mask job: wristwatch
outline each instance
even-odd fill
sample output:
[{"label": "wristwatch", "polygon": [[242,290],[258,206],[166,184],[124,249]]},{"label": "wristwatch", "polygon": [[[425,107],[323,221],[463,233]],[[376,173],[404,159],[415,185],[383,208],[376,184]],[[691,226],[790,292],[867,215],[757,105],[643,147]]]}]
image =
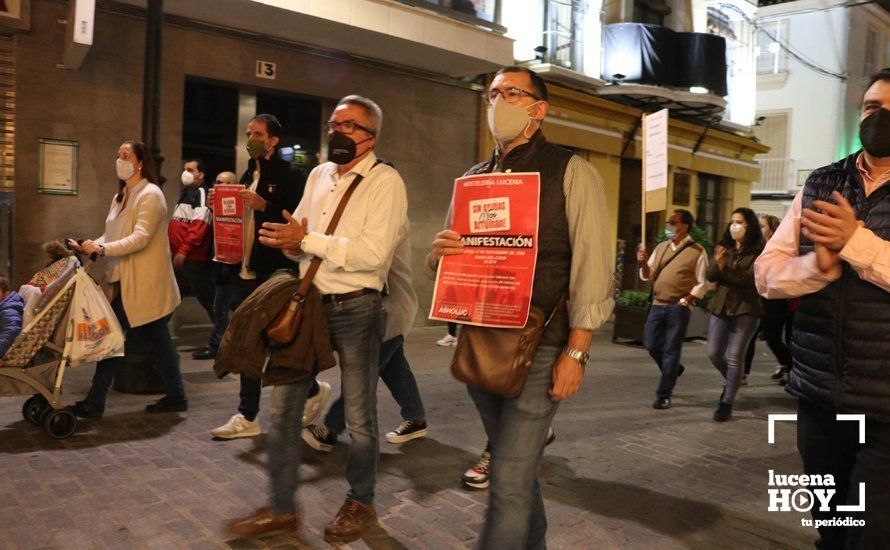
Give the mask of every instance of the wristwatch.
[{"label": "wristwatch", "polygon": [[299,247],[300,252],[304,254],[306,253],[306,248],[308,237],[308,233],[306,233],[300,242]]},{"label": "wristwatch", "polygon": [[583,368],[587,363],[590,357],[588,352],[583,351],[575,349],[567,345],[562,351],[563,354],[573,359]]}]

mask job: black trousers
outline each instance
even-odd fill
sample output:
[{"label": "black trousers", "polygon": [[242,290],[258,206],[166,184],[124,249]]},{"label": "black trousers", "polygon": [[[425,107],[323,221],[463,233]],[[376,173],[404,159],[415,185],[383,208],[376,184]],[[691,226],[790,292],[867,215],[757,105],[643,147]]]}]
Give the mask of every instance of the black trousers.
[{"label": "black trousers", "polygon": [[[859,423],[852,421],[837,421],[835,413],[821,408],[804,399],[799,399],[797,424],[798,446],[806,474],[830,474],[835,478],[837,492],[830,502],[830,511],[821,513],[815,505],[811,513],[814,520],[824,520],[845,516],[866,521],[864,527],[823,527],[819,529],[821,550],[876,550],[890,548],[890,423],[866,422],[865,443],[859,444]],[[859,483],[865,483],[865,512],[835,512],[836,505],[859,505]]]},{"label": "black trousers", "polygon": [[[791,367],[791,357],[786,336],[786,327],[789,317],[789,300],[780,299],[776,300],[762,300],[764,312],[759,329],[758,335],[763,337],[779,364],[787,368]],[[745,375],[749,374],[755,353],[755,343],[758,338],[757,334],[751,341],[747,351],[745,365]]]}]

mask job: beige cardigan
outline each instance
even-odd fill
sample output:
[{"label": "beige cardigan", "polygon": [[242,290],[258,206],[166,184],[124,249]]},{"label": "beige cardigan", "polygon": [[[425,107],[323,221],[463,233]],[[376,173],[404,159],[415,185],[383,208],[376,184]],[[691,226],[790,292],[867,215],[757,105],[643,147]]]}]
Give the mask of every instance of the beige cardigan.
[{"label": "beige cardigan", "polygon": [[[158,186],[144,180],[131,189],[131,196],[127,199],[132,205],[125,220],[125,238],[106,243],[104,235],[95,240],[105,247],[106,256],[118,258],[120,275],[121,297],[130,327],[141,326],[171,314],[182,301],[173,271],[168,239],[166,199]],[[112,199],[111,208],[119,207],[119,203]]]}]

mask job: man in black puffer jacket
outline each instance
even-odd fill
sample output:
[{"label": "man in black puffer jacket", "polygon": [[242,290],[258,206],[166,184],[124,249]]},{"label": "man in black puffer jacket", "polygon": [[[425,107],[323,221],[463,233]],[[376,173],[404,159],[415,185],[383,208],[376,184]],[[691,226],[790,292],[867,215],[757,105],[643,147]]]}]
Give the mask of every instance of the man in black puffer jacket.
[{"label": "man in black puffer jacket", "polygon": [[[812,515],[817,521],[847,516],[864,522],[864,526],[836,527],[819,526],[821,549],[876,549],[890,546],[890,426],[890,184],[890,68],[874,75],[863,98],[859,137],[865,150],[813,172],[754,268],[759,292],[766,298],[801,297],[794,321],[792,344],[792,367],[786,389],[799,399],[798,422],[798,447],[807,474],[832,474],[837,492],[826,512],[814,505]],[[865,442],[861,442],[858,421],[838,421],[837,414],[865,415]],[[838,514],[837,505],[860,506],[867,492],[865,510]]]}]

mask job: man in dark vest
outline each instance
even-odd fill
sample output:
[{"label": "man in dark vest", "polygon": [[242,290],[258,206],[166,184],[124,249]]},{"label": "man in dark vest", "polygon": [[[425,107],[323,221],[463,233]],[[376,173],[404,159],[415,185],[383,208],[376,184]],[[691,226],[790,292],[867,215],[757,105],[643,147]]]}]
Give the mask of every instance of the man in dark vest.
[{"label": "man in dark vest", "polygon": [[[859,135],[864,150],[812,173],[754,268],[759,293],[768,299],[801,297],[795,315],[792,342],[792,367],[785,390],[799,398],[797,419],[798,447],[806,474],[833,475],[836,493],[826,511],[815,505],[811,511],[815,521],[848,517],[862,526],[819,526],[821,549],[863,549],[886,548],[890,540],[890,418],[890,184],[890,68],[873,76],[863,98]],[[864,435],[856,418],[839,421],[837,414],[864,415]],[[860,506],[862,510],[837,510],[837,506]]]},{"label": "man in dark vest", "polygon": [[665,229],[667,240],[656,246],[651,256],[644,250],[638,251],[637,257],[640,269],[640,278],[644,281],[653,281],[652,306],[648,314],[644,330],[644,344],[660,369],[661,375],[653,407],[657,409],[668,409],[671,405],[671,397],[677,380],[685,369],[680,363],[683,344],[692,309],[696,300],[703,297],[708,287],[706,279],[707,253],[701,246],[691,240],[689,234],[694,224],[694,217],[689,211],[680,209],[673,212],[667,221]]},{"label": "man in dark vest", "polygon": [[[546,528],[543,500],[537,472],[548,430],[560,402],[577,392],[582,382],[593,332],[608,319],[613,308],[611,254],[603,180],[593,167],[570,151],[547,142],[539,126],[548,112],[548,94],[544,81],[535,73],[520,67],[509,67],[499,71],[487,92],[489,126],[497,146],[488,160],[470,169],[467,174],[502,172],[540,172],[541,181],[537,262],[533,283],[532,305],[549,314],[554,311],[564,295],[568,295],[568,308],[561,308],[543,334],[521,393],[514,399],[467,387],[478,410],[492,448],[490,501],[480,547],[485,548],[543,548]],[[441,256],[462,253],[461,235],[451,229],[438,233],[426,265],[434,271]],[[445,227],[451,227],[450,214]]]}]

